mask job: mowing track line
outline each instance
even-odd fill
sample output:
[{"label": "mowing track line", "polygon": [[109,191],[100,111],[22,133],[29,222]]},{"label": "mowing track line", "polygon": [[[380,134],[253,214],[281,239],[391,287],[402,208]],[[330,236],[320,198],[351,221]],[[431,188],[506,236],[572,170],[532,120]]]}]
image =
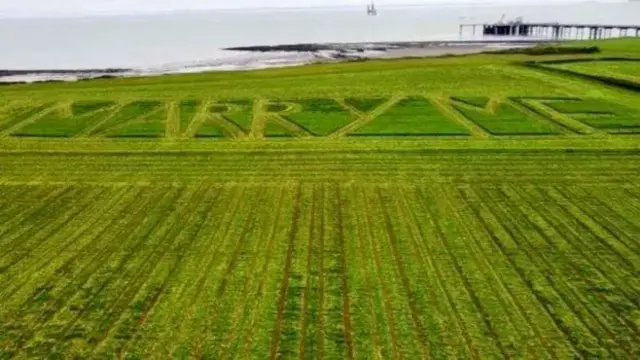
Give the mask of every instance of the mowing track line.
[{"label": "mowing track line", "polygon": [[405,293],[404,296],[409,307],[411,317],[418,336],[418,342],[422,353],[421,357],[426,358],[430,351],[427,341],[427,333],[421,321],[421,315],[417,307],[417,301],[415,297],[415,291],[407,275],[406,265],[402,259],[399,248],[398,242],[392,222],[388,207],[389,199],[385,199],[379,186],[376,190],[380,206],[384,221],[384,225],[388,241],[392,252],[394,265],[399,274],[403,289]]},{"label": "mowing track line", "polygon": [[270,350],[270,359],[275,360],[278,358],[278,354],[281,334],[284,318],[285,303],[287,298],[290,278],[289,279],[293,261],[293,256],[295,244],[295,240],[298,232],[300,215],[300,209],[301,205],[300,200],[302,189],[301,185],[299,185],[295,196],[292,221],[288,241],[288,246],[285,265],[283,275],[281,282],[279,297],[277,303],[277,319],[272,334],[272,338]]},{"label": "mowing track line", "polygon": [[[457,350],[453,357],[462,358],[478,358],[478,354],[473,347],[465,326],[461,321],[458,314],[453,309],[451,297],[446,287],[440,270],[431,256],[432,252],[428,244],[429,238],[439,236],[435,234],[426,235],[417,216],[415,207],[411,207],[403,187],[397,187],[397,205],[403,219],[407,219],[407,226],[412,246],[412,256],[424,271],[425,275],[429,280],[429,285],[425,287],[434,302],[433,306],[438,309],[438,317],[444,314],[446,323],[437,318],[439,332],[445,333],[443,341],[452,348]],[[433,219],[429,218],[429,229],[437,229],[429,232],[438,232],[437,227]],[[443,328],[450,328],[454,328],[455,336],[446,333]],[[439,344],[435,343],[431,347],[435,351],[439,349]],[[444,294],[444,301],[439,301],[439,294]],[[458,339],[461,339],[463,349],[459,349]]]},{"label": "mowing track line", "polygon": [[[550,247],[557,249],[563,249],[570,245],[563,237],[559,235],[546,214],[542,214],[537,211],[535,206],[523,191],[518,192],[508,188],[507,196],[519,207],[525,207],[526,211],[519,209],[524,217],[524,221],[532,226],[536,235],[536,239],[523,237],[526,241],[542,241],[543,245],[531,244],[532,252],[539,256],[540,263],[544,264],[546,268],[557,271],[552,281],[561,297],[577,316],[586,328],[591,333],[592,339],[598,342],[598,346],[608,352],[610,356],[623,356],[617,351],[617,347],[611,348],[603,339],[612,339],[612,330],[589,304],[589,302],[575,285],[567,280],[573,278],[564,272],[576,270],[565,269],[573,263],[565,264],[566,260],[556,261],[548,256],[563,255],[561,251],[555,250],[553,254],[539,253],[538,248],[544,249]],[[593,347],[587,350],[591,352],[598,350]]]},{"label": "mowing track line", "polygon": [[[533,344],[528,343],[528,350],[535,350],[540,346],[544,347],[549,358],[560,358],[577,354],[574,349],[569,353],[558,354],[555,344],[551,344],[546,341],[546,332],[543,334],[540,330],[541,327],[547,327],[546,324],[541,324],[536,321],[536,314],[531,314],[531,309],[521,303],[527,299],[517,300],[525,296],[518,296],[520,292],[519,286],[526,287],[535,297],[535,293],[512,259],[506,253],[506,248],[502,242],[501,237],[508,238],[511,234],[505,230],[502,224],[494,214],[488,204],[494,204],[490,198],[483,197],[476,192],[473,187],[465,187],[458,189],[460,194],[469,208],[482,227],[481,231],[487,234],[492,240],[489,244],[493,246],[484,253],[488,257],[493,254],[492,249],[498,250],[506,265],[503,270],[493,270],[500,272],[504,277],[508,276],[509,272],[514,271],[519,281],[511,287],[508,282],[505,282],[510,295],[513,300],[512,304],[518,308],[519,314],[525,322],[517,327],[527,327],[529,332],[529,337],[535,339]],[[536,307],[541,310],[545,309],[540,301],[534,297],[535,302],[531,307]],[[548,320],[553,321],[548,313],[544,313]],[[528,356],[538,357],[541,354],[533,354],[529,353]],[[555,327],[563,337],[564,335],[558,327]]]},{"label": "mowing track line", "polygon": [[[261,235],[266,237],[266,247],[264,261],[261,266],[256,266],[255,268],[259,275],[258,284],[255,284],[255,290],[251,292],[251,296],[246,300],[245,313],[242,320],[244,324],[241,330],[233,332],[229,336],[224,342],[232,345],[223,347],[217,357],[222,360],[228,360],[234,354],[240,354],[239,358],[244,358],[247,356],[246,352],[251,341],[251,337],[255,329],[260,311],[260,304],[264,303],[268,303],[264,297],[265,288],[273,255],[276,233],[281,221],[281,213],[283,212],[285,201],[285,188],[281,187],[279,192],[276,209],[278,210],[273,213],[273,221],[269,222],[267,217],[263,223]],[[245,293],[249,291],[248,286]],[[244,328],[244,333],[241,332]]]}]

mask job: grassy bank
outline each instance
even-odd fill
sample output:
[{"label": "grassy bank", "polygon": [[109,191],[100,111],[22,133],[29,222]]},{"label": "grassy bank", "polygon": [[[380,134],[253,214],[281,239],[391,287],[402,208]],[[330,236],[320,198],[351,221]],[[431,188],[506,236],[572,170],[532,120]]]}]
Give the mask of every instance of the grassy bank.
[{"label": "grassy bank", "polygon": [[460,57],[325,64],[250,72],[211,73],[64,83],[0,87],[0,318],[0,358],[250,359],[303,358],[349,359],[492,358],[637,358],[640,354],[640,281],[640,105],[637,92],[601,77],[634,83],[640,76],[640,39],[581,42],[574,46],[598,46],[602,53],[589,55],[486,54]]}]

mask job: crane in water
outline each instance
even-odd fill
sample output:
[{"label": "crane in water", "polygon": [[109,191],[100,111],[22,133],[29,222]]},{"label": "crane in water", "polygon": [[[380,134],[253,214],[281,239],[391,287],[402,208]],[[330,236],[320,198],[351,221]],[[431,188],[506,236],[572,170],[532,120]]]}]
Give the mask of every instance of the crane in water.
[{"label": "crane in water", "polygon": [[376,16],[377,14],[377,10],[373,1],[373,0],[371,2],[371,4],[367,5],[367,15],[370,16]]}]

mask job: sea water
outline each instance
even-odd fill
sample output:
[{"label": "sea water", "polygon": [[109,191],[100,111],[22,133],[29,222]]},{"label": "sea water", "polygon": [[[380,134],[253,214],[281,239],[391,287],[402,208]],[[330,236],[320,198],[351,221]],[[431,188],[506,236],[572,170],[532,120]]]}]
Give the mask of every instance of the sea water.
[{"label": "sea water", "polygon": [[0,69],[22,70],[37,69],[134,68],[150,71],[191,71],[260,68],[307,61],[310,54],[264,54],[224,51],[224,47],[255,45],[268,45],[300,43],[459,40],[459,24],[495,22],[505,16],[506,21],[521,17],[526,21],[536,21],[569,23],[640,24],[640,2],[606,3],[586,3],[528,6],[506,5],[444,5],[400,7],[379,7],[378,17],[367,16],[365,7],[265,10],[251,10],[182,12],[140,16],[97,16],[78,18],[18,19],[0,19]]}]

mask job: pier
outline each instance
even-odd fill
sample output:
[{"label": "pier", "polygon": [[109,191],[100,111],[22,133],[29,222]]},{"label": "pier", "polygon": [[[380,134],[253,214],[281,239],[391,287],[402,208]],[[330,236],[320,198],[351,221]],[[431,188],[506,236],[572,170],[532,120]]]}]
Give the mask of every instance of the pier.
[{"label": "pier", "polygon": [[482,31],[482,36],[503,36],[530,37],[554,39],[588,39],[592,40],[631,36],[640,37],[640,25],[614,25],[592,24],[572,24],[550,23],[537,23],[517,22],[486,24],[464,24],[460,25],[460,34],[461,38],[465,34],[465,30],[471,30],[474,37],[478,35],[478,31]]}]

